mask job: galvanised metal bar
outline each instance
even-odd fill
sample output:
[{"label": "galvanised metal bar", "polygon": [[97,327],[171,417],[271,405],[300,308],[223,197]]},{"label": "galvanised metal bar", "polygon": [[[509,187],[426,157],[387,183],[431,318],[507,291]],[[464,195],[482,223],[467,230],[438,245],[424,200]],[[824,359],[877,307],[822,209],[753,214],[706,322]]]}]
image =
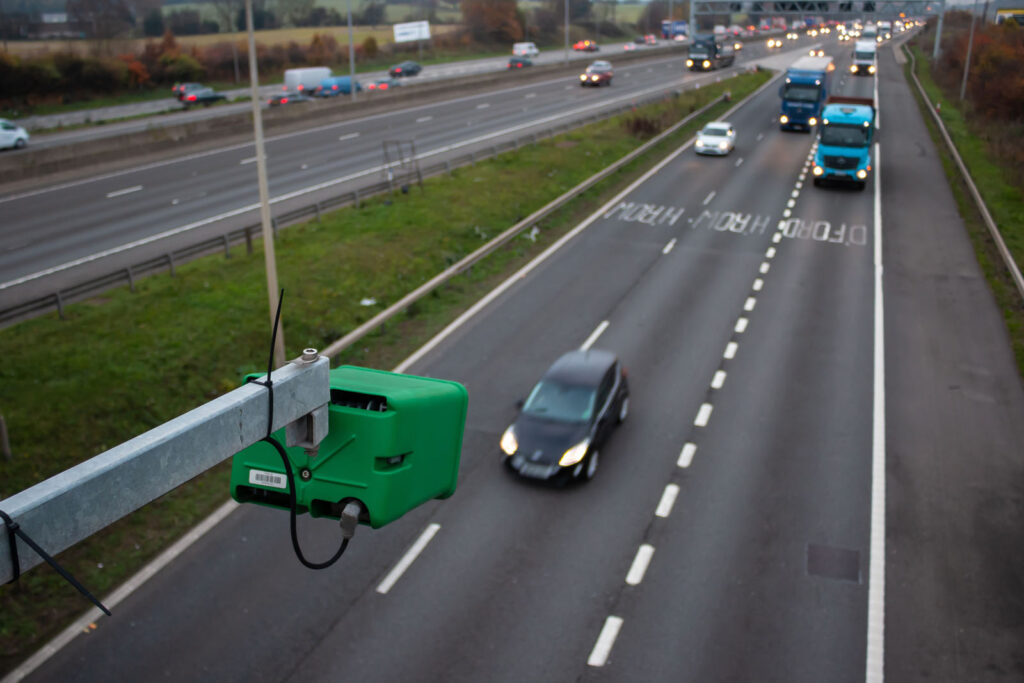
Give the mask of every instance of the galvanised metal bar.
[{"label": "galvanised metal bar", "polygon": [[[249,383],[168,422],[0,502],[0,506],[45,552],[55,555],[205,471],[266,436],[270,393],[266,387]],[[272,432],[322,408],[329,402],[329,360],[309,348],[302,357],[273,372],[274,411]],[[7,529],[0,523],[0,585],[14,578]],[[18,540],[19,565],[23,572],[42,562],[40,556]]]}]

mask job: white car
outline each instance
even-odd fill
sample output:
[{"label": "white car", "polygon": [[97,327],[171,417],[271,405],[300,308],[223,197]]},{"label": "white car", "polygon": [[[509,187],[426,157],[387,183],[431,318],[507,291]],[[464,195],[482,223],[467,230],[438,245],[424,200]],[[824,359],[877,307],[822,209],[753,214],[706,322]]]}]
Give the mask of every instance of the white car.
[{"label": "white car", "polygon": [[734,149],[736,133],[731,123],[723,121],[715,121],[707,124],[698,134],[694,147],[697,154],[703,154],[726,155]]},{"label": "white car", "polygon": [[25,129],[6,119],[0,119],[0,149],[12,148],[19,149],[27,145],[29,138],[29,134]]}]

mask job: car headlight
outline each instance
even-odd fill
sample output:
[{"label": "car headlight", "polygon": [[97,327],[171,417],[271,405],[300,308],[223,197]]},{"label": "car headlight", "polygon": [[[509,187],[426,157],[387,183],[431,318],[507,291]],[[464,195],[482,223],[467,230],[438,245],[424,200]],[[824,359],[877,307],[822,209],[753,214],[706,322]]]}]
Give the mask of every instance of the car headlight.
[{"label": "car headlight", "polygon": [[581,461],[586,454],[590,441],[588,437],[567,450],[562,456],[559,461],[559,465],[563,467],[567,467],[575,465]]},{"label": "car headlight", "polygon": [[876,70],[876,68],[874,65],[870,65],[872,66],[869,66],[868,70],[870,74],[874,74]]},{"label": "car headlight", "polygon": [[724,141],[720,142],[718,146],[720,150],[721,150],[725,151],[728,147],[728,143]]},{"label": "car headlight", "polygon": [[813,168],[812,172],[814,176],[819,176],[823,175],[824,171],[822,167],[815,165]]},{"label": "car headlight", "polygon": [[587,77],[586,75],[582,74],[580,76],[580,80],[582,81],[586,81]]},{"label": "car headlight", "polygon": [[865,169],[861,169],[857,171],[856,175],[858,179],[862,180],[866,179],[867,175],[867,171]]},{"label": "car headlight", "polygon": [[513,426],[509,426],[504,433],[500,441],[501,450],[507,455],[512,456],[518,449],[518,445]]},{"label": "car headlight", "polygon": [[691,59],[687,59],[686,62],[686,66],[688,67],[692,67],[694,63],[695,62]]},{"label": "car headlight", "polygon": [[781,124],[785,124],[789,122],[788,116],[784,115],[781,115],[779,120]]},{"label": "car headlight", "polygon": [[599,77],[595,75],[593,76],[591,76],[591,81],[596,82],[599,80]]},{"label": "car headlight", "polygon": [[810,117],[808,121],[809,125],[814,127],[817,123],[817,119],[814,117]]},{"label": "car headlight", "polygon": [[705,60],[702,62],[702,66],[705,68],[709,68],[710,66],[710,62],[709,60]]},{"label": "car headlight", "polygon": [[851,73],[856,73],[858,69],[858,67],[856,64],[852,64],[850,68]]}]

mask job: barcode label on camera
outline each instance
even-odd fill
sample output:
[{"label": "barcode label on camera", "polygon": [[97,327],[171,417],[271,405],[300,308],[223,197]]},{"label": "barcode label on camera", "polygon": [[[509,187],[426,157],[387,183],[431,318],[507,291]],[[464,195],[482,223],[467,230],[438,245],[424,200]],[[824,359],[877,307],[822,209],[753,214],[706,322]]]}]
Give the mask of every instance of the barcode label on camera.
[{"label": "barcode label on camera", "polygon": [[282,474],[269,472],[258,470],[250,470],[249,475],[249,483],[256,485],[273,487],[283,489],[287,489],[287,477]]}]

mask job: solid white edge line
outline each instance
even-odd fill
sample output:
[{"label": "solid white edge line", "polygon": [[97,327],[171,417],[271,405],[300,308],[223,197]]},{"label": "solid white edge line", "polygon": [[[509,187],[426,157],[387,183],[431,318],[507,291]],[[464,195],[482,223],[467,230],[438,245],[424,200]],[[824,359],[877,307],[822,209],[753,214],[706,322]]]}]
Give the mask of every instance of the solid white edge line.
[{"label": "solid white edge line", "polygon": [[607,328],[609,325],[609,321],[604,320],[594,330],[583,343],[580,347],[580,350],[584,351],[589,350],[596,341]]},{"label": "solid white edge line", "polygon": [[593,649],[588,658],[587,665],[595,667],[602,667],[606,662],[623,623],[623,619],[617,616],[609,615],[606,619],[602,629]]},{"label": "solid white edge line", "polygon": [[690,442],[687,442],[681,451],[676,465],[680,468],[688,468],[692,462],[697,449],[696,445]]},{"label": "solid white edge line", "polygon": [[670,483],[665,488],[657,506],[655,513],[656,517],[666,518],[670,515],[680,489],[678,485]]},{"label": "solid white edge line", "polygon": [[885,375],[883,282],[881,197],[879,144],[875,142],[875,188],[874,219],[875,223],[874,268],[875,272],[874,353],[872,456],[872,474],[867,632],[866,683],[881,683],[884,679],[885,564],[886,500],[885,395]]},{"label": "solid white edge line", "polygon": [[707,424],[713,410],[713,406],[708,403],[702,404],[694,421],[694,425],[700,427],[705,427]]},{"label": "solid white edge line", "polygon": [[386,595],[422,552],[441,527],[436,523],[430,523],[409,549],[376,588],[376,592]]},{"label": "solid white edge line", "polygon": [[655,550],[653,546],[645,543],[640,545],[625,579],[628,585],[635,586],[641,583],[652,558]]},{"label": "solid white edge line", "polygon": [[[140,586],[180,555],[196,541],[240,506],[233,500],[229,500],[141,569],[127,581],[102,599],[102,603],[111,611]],[[2,679],[2,683],[14,683],[23,679],[44,663],[97,620],[105,616],[98,608],[92,607],[84,614]]]}]

